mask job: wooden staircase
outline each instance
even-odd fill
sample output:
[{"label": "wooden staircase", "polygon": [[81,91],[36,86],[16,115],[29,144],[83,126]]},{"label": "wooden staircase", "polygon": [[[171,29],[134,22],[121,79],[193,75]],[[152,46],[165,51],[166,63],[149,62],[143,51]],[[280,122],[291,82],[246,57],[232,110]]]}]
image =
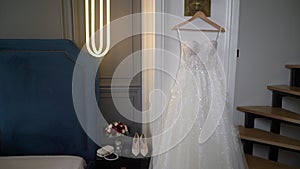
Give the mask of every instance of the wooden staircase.
[{"label": "wooden staircase", "polygon": [[[268,89],[272,91],[272,106],[251,106],[237,107],[237,111],[238,110],[245,113],[245,122],[244,126],[239,126],[240,136],[243,141],[244,145],[244,150],[246,154],[246,159],[248,163],[250,169],[295,169],[298,167],[293,167],[282,164],[277,162],[278,158],[279,149],[283,149],[289,151],[300,152],[300,140],[293,139],[285,136],[280,135],[281,125],[283,123],[300,127],[300,114],[286,110],[282,108],[282,101],[284,97],[291,97],[295,98],[300,99],[300,65],[286,65],[285,67],[291,70],[290,77],[290,85],[283,85],[267,86]],[[269,146],[269,150],[268,159],[264,159],[252,156],[253,152],[253,143],[260,144]],[[255,118],[262,118],[271,120],[271,124],[270,131],[266,131],[254,128]]]},{"label": "wooden staircase", "polygon": [[262,158],[256,157],[249,155],[246,154],[246,158],[248,165],[249,169],[298,169],[300,168],[293,167],[283,164],[268,160]]}]

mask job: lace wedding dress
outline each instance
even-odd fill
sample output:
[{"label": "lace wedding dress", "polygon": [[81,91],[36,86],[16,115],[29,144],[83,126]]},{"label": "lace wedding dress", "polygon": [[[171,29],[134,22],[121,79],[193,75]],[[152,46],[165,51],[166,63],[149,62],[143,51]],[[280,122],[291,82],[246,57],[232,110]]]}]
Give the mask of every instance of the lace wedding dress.
[{"label": "lace wedding dress", "polygon": [[237,129],[233,125],[231,114],[226,109],[226,78],[223,70],[223,66],[217,55],[216,48],[217,42],[215,41],[200,44],[194,41],[187,41],[181,43],[181,63],[176,77],[176,81],[171,89],[170,98],[167,108],[163,115],[163,123],[160,127],[161,131],[161,135],[157,136],[153,142],[153,152],[152,165],[153,169],[246,169],[247,167],[239,138]]}]

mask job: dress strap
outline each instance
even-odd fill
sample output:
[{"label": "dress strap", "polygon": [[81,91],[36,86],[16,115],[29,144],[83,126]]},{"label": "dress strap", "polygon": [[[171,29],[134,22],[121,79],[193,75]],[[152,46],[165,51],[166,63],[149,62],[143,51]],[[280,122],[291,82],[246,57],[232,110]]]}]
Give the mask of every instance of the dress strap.
[{"label": "dress strap", "polygon": [[177,33],[179,40],[181,46],[181,42],[182,40],[179,28],[178,26],[176,29],[177,31]]},{"label": "dress strap", "polygon": [[179,40],[180,50],[180,63],[181,61],[182,58],[181,58],[184,52],[184,50],[182,48],[182,40],[180,32],[179,27],[176,28],[177,32],[177,35]]},{"label": "dress strap", "polygon": [[182,44],[182,40],[179,28],[178,26],[176,29],[177,30],[177,34],[179,42],[179,46],[180,44],[179,49],[180,50],[179,57],[179,66],[177,71],[176,76],[177,77],[180,67],[182,64],[183,63],[181,63],[183,58],[182,58],[185,52]]},{"label": "dress strap", "polygon": [[219,37],[221,32],[222,32],[222,28],[220,27],[218,34],[217,32],[216,42],[218,42]]}]

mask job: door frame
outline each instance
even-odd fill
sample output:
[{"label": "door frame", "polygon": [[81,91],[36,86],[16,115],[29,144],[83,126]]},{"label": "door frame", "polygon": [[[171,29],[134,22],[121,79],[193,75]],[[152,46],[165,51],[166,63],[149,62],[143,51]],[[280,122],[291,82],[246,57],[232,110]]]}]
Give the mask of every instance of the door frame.
[{"label": "door frame", "polygon": [[[152,49],[154,49],[156,46],[155,28],[155,24],[156,20],[155,15],[148,14],[150,15],[143,15],[142,20],[142,32],[152,32],[152,34],[143,34],[142,37],[142,51],[146,51],[142,53],[142,70],[144,70],[142,73],[142,112],[144,112],[142,117],[143,121],[149,121],[155,107],[155,103],[151,102],[150,99],[151,91],[155,90],[155,72],[148,68],[155,68],[156,66],[156,60],[155,51],[154,53]],[[156,8],[156,4],[160,1],[156,0],[152,1],[153,0],[143,0],[141,5],[142,7],[141,13],[155,13]],[[151,131],[150,126],[146,123],[142,125],[142,129],[143,133],[147,136],[151,136]]]},{"label": "door frame", "polygon": [[236,71],[238,55],[238,39],[239,27],[240,5],[240,0],[228,0],[228,2],[226,18],[228,18],[226,22],[228,33],[226,37],[227,54],[228,58],[227,57],[227,62],[224,63],[225,71],[227,76],[228,104],[229,111],[231,114],[235,124],[236,124],[235,117],[234,119],[233,113],[237,112],[234,106],[235,89],[236,79]]}]

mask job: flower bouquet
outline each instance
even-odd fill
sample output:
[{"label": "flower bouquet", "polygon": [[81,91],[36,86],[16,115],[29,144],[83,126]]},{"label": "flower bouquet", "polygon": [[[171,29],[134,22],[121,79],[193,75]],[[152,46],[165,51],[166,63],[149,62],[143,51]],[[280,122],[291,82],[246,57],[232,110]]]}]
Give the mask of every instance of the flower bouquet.
[{"label": "flower bouquet", "polygon": [[127,135],[129,134],[128,127],[124,123],[120,122],[114,122],[110,124],[105,128],[105,133],[109,138],[113,138],[114,140],[114,145],[115,151],[117,154],[121,154],[122,148],[122,138],[121,140],[120,136]]},{"label": "flower bouquet", "polygon": [[106,135],[110,138],[113,138],[125,135],[128,135],[129,133],[127,125],[123,124],[125,123],[119,122],[114,122],[110,123],[105,129],[105,131]]}]

